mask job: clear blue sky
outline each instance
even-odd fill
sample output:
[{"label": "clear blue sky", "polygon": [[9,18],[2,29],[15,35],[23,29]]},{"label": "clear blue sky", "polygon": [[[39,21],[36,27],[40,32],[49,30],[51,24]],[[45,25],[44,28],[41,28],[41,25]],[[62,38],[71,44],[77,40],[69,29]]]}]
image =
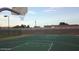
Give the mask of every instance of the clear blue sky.
[{"label": "clear blue sky", "polygon": [[[24,18],[24,22],[23,20],[22,22],[18,16],[13,16],[11,15],[10,18],[10,24],[11,26],[18,25],[19,23],[19,25],[23,23],[23,24],[28,25],[30,25],[32,27],[36,24],[34,23],[36,19],[36,21],[38,26],[51,25],[56,25],[60,23],[58,22],[65,22],[71,24],[79,24],[79,8],[77,7],[28,7],[28,11]],[[8,26],[7,25],[7,19],[1,16],[0,19],[3,19],[0,21],[0,25]],[[10,14],[9,12],[5,12],[1,13],[1,15],[6,14]]]}]

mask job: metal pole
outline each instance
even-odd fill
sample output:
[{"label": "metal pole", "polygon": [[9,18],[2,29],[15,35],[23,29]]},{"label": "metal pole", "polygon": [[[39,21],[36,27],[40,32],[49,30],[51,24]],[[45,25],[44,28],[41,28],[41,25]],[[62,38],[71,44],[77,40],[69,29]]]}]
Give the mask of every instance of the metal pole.
[{"label": "metal pole", "polygon": [[8,18],[8,31],[10,26],[9,20],[9,16],[7,16]]},{"label": "metal pole", "polygon": [[36,19],[35,21],[35,27],[36,25]]},{"label": "metal pole", "polygon": [[5,15],[6,16],[3,16],[8,18],[8,34],[9,36],[9,31],[10,25],[9,16]]},{"label": "metal pole", "polygon": [[[20,16],[21,21],[21,25],[23,25],[23,22],[22,22],[24,18],[24,17],[20,15],[19,18]],[[21,36],[23,33],[23,29],[22,31],[23,28],[21,26],[20,30],[21,32]]]},{"label": "metal pole", "polygon": [[10,31],[10,25],[9,16],[7,16],[8,18],[8,36],[10,33],[9,34]]}]

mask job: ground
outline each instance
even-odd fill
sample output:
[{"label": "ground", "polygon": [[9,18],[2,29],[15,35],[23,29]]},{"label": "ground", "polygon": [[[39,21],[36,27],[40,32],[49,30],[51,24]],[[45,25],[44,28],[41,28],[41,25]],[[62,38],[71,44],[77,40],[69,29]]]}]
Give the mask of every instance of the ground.
[{"label": "ground", "polygon": [[75,35],[28,35],[30,36],[25,35],[23,36],[22,37],[20,36],[16,37],[12,37],[5,40],[0,40],[0,50],[3,51],[79,51],[79,36]]}]

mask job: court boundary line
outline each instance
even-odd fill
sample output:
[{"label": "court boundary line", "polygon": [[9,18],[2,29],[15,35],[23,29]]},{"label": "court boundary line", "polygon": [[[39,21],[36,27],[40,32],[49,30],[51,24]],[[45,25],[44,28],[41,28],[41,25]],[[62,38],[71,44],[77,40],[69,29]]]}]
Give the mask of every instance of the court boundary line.
[{"label": "court boundary line", "polygon": [[20,47],[25,44],[26,44],[25,42],[24,44],[20,44],[14,47],[11,48],[14,49],[16,49],[14,48]]},{"label": "court boundary line", "polygon": [[17,35],[19,36],[14,36],[5,38],[1,38],[0,42],[2,40],[4,40],[15,39],[25,37],[32,36],[30,35]]},{"label": "court boundary line", "polygon": [[[28,43],[25,42],[25,43],[17,45],[17,46],[10,48],[12,49],[16,49],[14,48],[20,47],[25,44],[30,44]],[[44,44],[45,44],[45,43],[44,42]]]},{"label": "court boundary line", "polygon": [[48,50],[49,51],[50,51],[53,45],[53,42],[52,42],[49,47]]}]

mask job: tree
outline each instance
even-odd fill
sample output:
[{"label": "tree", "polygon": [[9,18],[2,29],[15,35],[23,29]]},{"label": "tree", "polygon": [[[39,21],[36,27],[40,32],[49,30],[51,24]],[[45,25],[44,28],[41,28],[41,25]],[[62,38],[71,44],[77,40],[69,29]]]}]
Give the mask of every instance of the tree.
[{"label": "tree", "polygon": [[30,28],[30,26],[28,24],[26,28]]},{"label": "tree", "polygon": [[21,26],[17,25],[12,28],[27,28],[25,27],[27,26],[22,24]]},{"label": "tree", "polygon": [[19,27],[21,26],[17,25],[12,28],[21,28]]},{"label": "tree", "polygon": [[59,25],[70,25],[64,22],[60,22]]},{"label": "tree", "polygon": [[26,25],[23,25],[22,23],[21,28],[26,28]]}]

